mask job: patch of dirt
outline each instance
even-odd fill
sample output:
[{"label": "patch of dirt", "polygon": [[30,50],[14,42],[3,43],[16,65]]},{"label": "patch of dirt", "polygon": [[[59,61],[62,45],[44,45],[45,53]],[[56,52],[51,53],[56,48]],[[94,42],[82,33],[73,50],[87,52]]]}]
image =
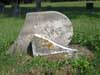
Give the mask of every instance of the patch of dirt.
[{"label": "patch of dirt", "polygon": [[29,75],[40,75],[41,73],[41,71],[37,69],[32,69],[29,73]]}]

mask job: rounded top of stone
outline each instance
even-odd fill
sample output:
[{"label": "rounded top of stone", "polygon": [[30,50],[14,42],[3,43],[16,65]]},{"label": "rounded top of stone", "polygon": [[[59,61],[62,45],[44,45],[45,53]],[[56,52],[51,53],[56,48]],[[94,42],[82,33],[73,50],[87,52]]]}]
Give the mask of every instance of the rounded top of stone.
[{"label": "rounded top of stone", "polygon": [[42,14],[55,13],[61,15],[65,17],[67,17],[65,15],[57,11],[42,11],[40,12],[31,12],[27,13],[28,17],[30,15],[38,14]]}]

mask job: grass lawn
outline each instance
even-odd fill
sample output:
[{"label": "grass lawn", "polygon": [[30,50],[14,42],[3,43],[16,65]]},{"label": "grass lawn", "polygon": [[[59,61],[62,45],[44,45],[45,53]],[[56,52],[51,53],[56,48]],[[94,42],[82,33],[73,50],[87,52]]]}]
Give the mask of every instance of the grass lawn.
[{"label": "grass lawn", "polygon": [[[65,71],[63,70],[66,70],[65,66],[68,66],[69,63],[73,65],[74,65],[75,69],[76,70],[79,68],[80,68],[80,74],[78,75],[99,75],[100,73],[100,35],[100,2],[98,1],[96,2],[94,2],[94,9],[90,10],[87,10],[85,7],[85,2],[67,2],[49,3],[42,3],[43,7],[42,8],[43,11],[48,10],[54,10],[59,11],[63,13],[68,16],[71,20],[73,24],[74,30],[74,34],[73,39],[71,43],[74,44],[79,44],[85,46],[86,46],[93,52],[95,56],[93,60],[91,61],[85,60],[87,59],[74,60],[74,62],[68,62],[67,60],[59,61],[50,61],[45,58],[39,57],[34,57],[33,59],[27,56],[13,56],[5,55],[5,53],[13,42],[14,42],[18,35],[24,23],[25,17],[25,13],[28,12],[35,11],[34,4],[19,5],[21,6],[21,15],[20,15],[17,17],[15,17],[11,16],[11,11],[10,6],[6,6],[5,11],[2,13],[0,13],[0,75],[37,75],[35,74],[40,75],[38,74],[45,75],[66,75]],[[73,75],[77,75],[76,71],[74,73],[73,71]],[[78,64],[75,63],[77,62]]]}]

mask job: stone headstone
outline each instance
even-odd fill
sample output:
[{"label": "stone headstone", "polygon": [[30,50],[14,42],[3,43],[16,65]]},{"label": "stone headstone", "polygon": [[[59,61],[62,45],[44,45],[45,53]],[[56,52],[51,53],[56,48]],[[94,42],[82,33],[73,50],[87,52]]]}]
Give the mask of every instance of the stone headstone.
[{"label": "stone headstone", "polygon": [[[70,42],[72,38],[73,33],[73,29],[71,21],[68,18],[68,17],[59,12],[55,11],[49,11],[45,12],[36,12],[28,13],[26,16],[25,24],[24,25],[20,33],[18,38],[15,42],[11,47],[8,52],[11,53],[17,52],[22,53],[27,53],[28,49],[29,45],[30,45],[30,41],[32,46],[29,47],[33,47],[29,49],[32,49],[33,54],[37,52],[38,56],[40,52],[40,55],[42,55],[41,53],[46,53],[44,54],[45,56],[47,51],[48,54],[51,54],[48,52],[51,52],[52,55],[53,53],[52,54],[53,50],[55,54],[56,53],[57,49],[59,54],[59,51],[62,52],[75,51],[69,48],[67,48],[67,47]],[[65,51],[66,50],[68,51]]]}]

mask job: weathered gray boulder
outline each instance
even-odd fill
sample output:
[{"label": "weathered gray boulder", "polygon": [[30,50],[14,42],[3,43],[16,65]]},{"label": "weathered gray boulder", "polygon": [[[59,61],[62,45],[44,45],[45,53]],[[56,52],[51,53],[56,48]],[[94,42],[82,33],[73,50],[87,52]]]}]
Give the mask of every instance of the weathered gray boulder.
[{"label": "weathered gray boulder", "polygon": [[[25,24],[24,25],[19,35],[17,40],[15,42],[10,48],[8,51],[8,53],[15,53],[17,52],[23,54],[23,53],[27,54],[28,50],[31,49],[32,49],[33,53],[34,51],[33,44],[33,39],[35,42],[34,35],[35,34],[37,34],[46,38],[52,41],[57,44],[58,44],[57,47],[60,45],[64,47],[67,47],[70,42],[72,38],[73,33],[73,29],[71,21],[64,15],[58,12],[54,11],[49,11],[45,12],[36,12],[28,13],[26,16]],[[37,46],[35,46],[34,44],[34,47],[39,47]],[[44,40],[43,37],[42,39]],[[31,47],[33,48],[28,48]],[[37,42],[39,42],[38,40]],[[39,45],[39,43],[37,44]],[[38,49],[40,48],[36,48]],[[30,46],[31,45],[33,46]]]}]

